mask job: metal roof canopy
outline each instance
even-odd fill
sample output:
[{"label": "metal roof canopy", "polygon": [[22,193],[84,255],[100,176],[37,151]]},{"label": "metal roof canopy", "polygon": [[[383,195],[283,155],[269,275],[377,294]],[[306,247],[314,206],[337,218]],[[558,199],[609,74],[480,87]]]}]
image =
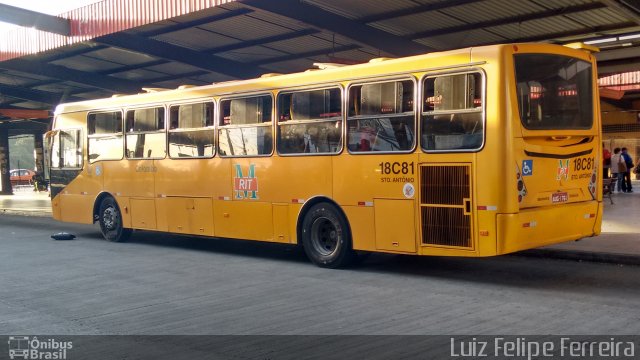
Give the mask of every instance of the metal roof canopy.
[{"label": "metal roof canopy", "polygon": [[[630,0],[523,0],[516,3],[506,0],[239,0],[107,0],[54,17],[25,11],[1,15],[23,26],[37,26],[41,30],[18,28],[4,35],[0,60],[0,109],[52,109],[59,102],[106,97],[116,93],[136,93],[143,87],[176,87],[182,84],[200,85],[233,79],[255,77],[263,73],[301,71],[311,67],[314,62],[364,62],[375,57],[395,57],[479,45],[510,42],[544,41],[560,43],[615,37],[615,41],[607,42],[598,55],[600,73],[636,70],[640,62],[640,35],[640,9]],[[0,4],[0,14],[8,6]]]}]

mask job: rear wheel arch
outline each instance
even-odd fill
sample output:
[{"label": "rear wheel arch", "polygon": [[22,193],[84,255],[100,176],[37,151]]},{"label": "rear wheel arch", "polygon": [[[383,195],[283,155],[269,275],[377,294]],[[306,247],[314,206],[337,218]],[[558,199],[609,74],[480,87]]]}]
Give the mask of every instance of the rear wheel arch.
[{"label": "rear wheel arch", "polygon": [[318,197],[306,202],[299,214],[297,230],[298,236],[298,244],[302,246],[309,259],[315,264],[321,267],[332,268],[341,268],[350,265],[356,258],[351,235],[351,230],[348,219],[340,206],[332,200],[326,197]]},{"label": "rear wheel arch", "polygon": [[350,237],[351,235],[351,230],[350,226],[349,221],[341,206],[337,204],[334,200],[328,197],[324,196],[318,196],[310,199],[304,204],[300,211],[298,215],[296,228],[297,244],[301,246],[302,224],[304,218],[310,209],[316,204],[324,202],[329,203],[336,207],[340,212],[346,221]]}]

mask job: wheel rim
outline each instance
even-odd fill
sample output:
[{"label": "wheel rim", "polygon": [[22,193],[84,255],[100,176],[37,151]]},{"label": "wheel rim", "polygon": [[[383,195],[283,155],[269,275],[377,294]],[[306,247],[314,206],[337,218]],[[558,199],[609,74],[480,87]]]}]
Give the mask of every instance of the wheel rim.
[{"label": "wheel rim", "polygon": [[314,221],[311,227],[311,241],[315,250],[323,256],[328,256],[334,253],[338,247],[339,239],[338,230],[333,221],[325,217],[320,217]]},{"label": "wheel rim", "polygon": [[102,219],[106,230],[111,231],[116,229],[118,224],[118,215],[116,209],[113,207],[109,207],[104,210]]}]

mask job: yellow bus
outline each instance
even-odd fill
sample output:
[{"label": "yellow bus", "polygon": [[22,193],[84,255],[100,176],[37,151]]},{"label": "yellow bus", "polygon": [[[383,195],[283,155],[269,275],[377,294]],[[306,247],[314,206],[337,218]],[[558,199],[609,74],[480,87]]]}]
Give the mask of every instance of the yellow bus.
[{"label": "yellow bus", "polygon": [[322,68],[294,74],[266,74],[260,78],[170,89],[147,89],[145,93],[58,105],[48,138],[53,217],[64,222],[98,223],[106,240],[124,241],[134,229],[214,237],[301,244],[311,261],[322,267],[344,267],[359,252],[478,257],[498,255],[600,234],[602,213],[601,126],[594,50],[584,45],[510,44],[452,50],[396,59],[375,59],[360,65],[321,64]]}]

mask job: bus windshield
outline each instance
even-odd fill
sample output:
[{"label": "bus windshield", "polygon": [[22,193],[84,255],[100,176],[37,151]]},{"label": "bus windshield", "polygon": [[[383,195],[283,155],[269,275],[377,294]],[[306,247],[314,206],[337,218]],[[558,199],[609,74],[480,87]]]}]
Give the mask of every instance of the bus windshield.
[{"label": "bus windshield", "polygon": [[590,63],[579,59],[556,55],[542,54],[517,54],[514,58],[520,119],[524,127],[531,130],[554,129],[591,129],[593,122],[592,68]]}]

